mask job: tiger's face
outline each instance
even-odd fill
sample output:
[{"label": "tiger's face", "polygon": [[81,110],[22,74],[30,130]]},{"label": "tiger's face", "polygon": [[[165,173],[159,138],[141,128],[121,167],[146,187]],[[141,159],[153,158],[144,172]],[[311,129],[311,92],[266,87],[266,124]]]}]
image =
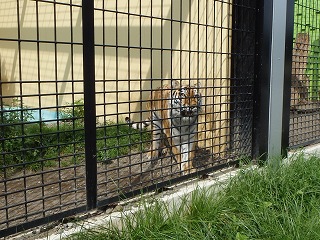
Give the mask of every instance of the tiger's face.
[{"label": "tiger's face", "polygon": [[187,120],[191,118],[197,117],[201,109],[201,95],[197,87],[185,86],[181,86],[180,88],[175,90],[172,94],[171,106],[172,110],[172,117],[179,118],[183,120]]}]

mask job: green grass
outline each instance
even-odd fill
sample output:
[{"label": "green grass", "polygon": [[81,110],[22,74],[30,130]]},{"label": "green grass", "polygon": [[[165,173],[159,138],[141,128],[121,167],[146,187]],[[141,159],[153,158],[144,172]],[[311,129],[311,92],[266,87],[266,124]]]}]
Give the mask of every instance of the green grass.
[{"label": "green grass", "polygon": [[255,239],[320,239],[320,158],[312,157],[307,161],[302,157],[298,157],[291,165],[282,166],[278,169],[267,167],[256,170],[243,171],[226,185],[223,191],[216,191],[212,189],[208,191],[198,190],[191,197],[191,202],[169,211],[163,203],[157,202],[151,207],[141,203],[144,209],[130,217],[123,217],[124,228],[120,232],[116,226],[110,226],[93,230],[84,231],[69,238],[72,239],[175,239],[234,239],[238,240]]}]

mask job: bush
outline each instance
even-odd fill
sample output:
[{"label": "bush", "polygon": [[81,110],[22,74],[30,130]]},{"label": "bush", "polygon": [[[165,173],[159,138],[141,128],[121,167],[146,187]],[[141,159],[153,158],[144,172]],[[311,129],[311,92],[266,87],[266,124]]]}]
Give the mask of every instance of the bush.
[{"label": "bush", "polygon": [[74,104],[63,108],[60,114],[60,118],[62,121],[71,122],[71,121],[79,123],[83,123],[84,121],[84,103],[83,99],[79,99],[74,102]]},{"label": "bush", "polygon": [[19,167],[23,166],[30,157],[37,157],[41,152],[41,142],[37,136],[27,137],[28,133],[28,129],[35,124],[28,125],[29,121],[34,120],[30,111],[26,109],[21,109],[17,110],[12,108],[10,108],[1,114],[0,131],[1,142],[0,144],[1,158],[3,167]]}]

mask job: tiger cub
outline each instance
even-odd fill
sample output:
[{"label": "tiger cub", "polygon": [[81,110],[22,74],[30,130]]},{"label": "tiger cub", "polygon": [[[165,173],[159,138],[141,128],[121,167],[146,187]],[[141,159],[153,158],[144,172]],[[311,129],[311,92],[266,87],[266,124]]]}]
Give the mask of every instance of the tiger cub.
[{"label": "tiger cub", "polygon": [[193,86],[187,85],[182,85],[176,80],[175,87],[170,87],[167,85],[152,91],[149,97],[146,107],[150,112],[150,116],[144,121],[140,123],[135,123],[127,116],[125,120],[132,128],[137,129],[147,128],[151,124],[152,140],[152,145],[148,153],[148,158],[153,160],[165,155],[163,149],[168,148],[175,159],[180,165],[180,169],[185,174],[196,171],[195,170],[192,165],[192,160],[195,155],[195,151],[197,143],[197,132],[198,116],[201,111],[202,99],[201,95],[199,91],[200,85],[199,83]]}]

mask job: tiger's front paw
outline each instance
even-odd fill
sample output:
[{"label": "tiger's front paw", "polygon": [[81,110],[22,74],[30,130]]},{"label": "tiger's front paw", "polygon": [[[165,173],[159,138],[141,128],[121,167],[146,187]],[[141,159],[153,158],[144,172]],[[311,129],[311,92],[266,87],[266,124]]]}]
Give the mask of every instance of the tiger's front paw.
[{"label": "tiger's front paw", "polygon": [[166,156],[168,152],[167,148],[162,148],[159,153],[159,157],[165,157]]},{"label": "tiger's front paw", "polygon": [[152,151],[148,152],[148,158],[147,156],[148,162],[150,162],[152,168],[157,164],[159,157],[158,158],[157,154],[152,154],[156,151]]}]

